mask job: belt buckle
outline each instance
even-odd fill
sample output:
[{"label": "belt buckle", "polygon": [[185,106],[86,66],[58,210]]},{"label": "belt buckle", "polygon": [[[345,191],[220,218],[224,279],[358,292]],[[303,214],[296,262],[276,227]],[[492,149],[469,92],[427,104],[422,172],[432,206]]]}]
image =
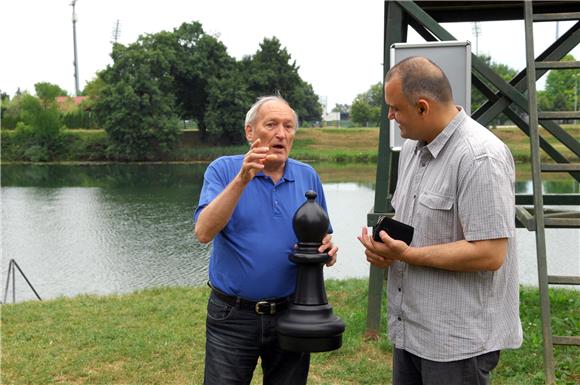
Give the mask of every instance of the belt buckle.
[{"label": "belt buckle", "polygon": [[255,310],[256,314],[263,315],[269,313],[264,312],[265,311],[260,310],[260,306],[263,305],[269,305],[269,310],[270,308],[269,314],[272,315],[275,314],[276,310],[276,306],[275,302],[262,301],[258,301],[255,306]]}]

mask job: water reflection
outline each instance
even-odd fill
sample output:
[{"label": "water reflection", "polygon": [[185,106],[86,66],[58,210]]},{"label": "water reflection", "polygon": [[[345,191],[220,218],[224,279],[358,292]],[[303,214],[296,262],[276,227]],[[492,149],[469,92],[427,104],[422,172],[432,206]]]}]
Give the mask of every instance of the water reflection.
[{"label": "water reflection", "polygon": [[[547,180],[543,181],[542,186],[542,190],[544,194],[559,194],[580,193],[580,184],[577,182],[570,179],[564,180]],[[516,192],[523,194],[533,194],[533,183],[530,179],[526,181],[520,181],[516,182]]]},{"label": "water reflection", "polygon": [[[43,298],[84,293],[106,294],[127,292],[148,287],[170,285],[202,285],[206,279],[209,246],[197,243],[192,235],[192,213],[199,196],[206,164],[117,164],[113,165],[3,165],[2,170],[2,265],[0,287],[4,288],[9,258],[15,258]],[[373,205],[375,187],[369,182],[361,183],[341,182],[347,180],[368,180],[360,166],[354,167],[349,179],[348,168],[332,171],[332,167],[322,165],[320,168],[329,207],[329,214],[335,230],[335,242],[340,246],[339,263],[324,272],[327,278],[364,277],[368,276],[368,265],[356,236],[366,221],[366,215]],[[549,262],[551,274],[580,274],[580,230],[548,230],[548,248],[553,253]],[[536,278],[534,234],[518,229],[518,248],[521,270],[520,281],[526,284],[535,284]],[[34,298],[33,293],[26,288],[24,280],[17,275],[17,300]],[[566,192],[561,182],[545,185],[547,192]],[[519,192],[528,192],[529,184],[518,186]]]}]

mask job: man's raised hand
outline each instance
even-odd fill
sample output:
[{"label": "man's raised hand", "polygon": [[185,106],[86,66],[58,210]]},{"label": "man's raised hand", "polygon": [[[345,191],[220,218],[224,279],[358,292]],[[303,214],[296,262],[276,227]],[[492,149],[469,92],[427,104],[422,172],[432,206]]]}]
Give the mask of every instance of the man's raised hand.
[{"label": "man's raised hand", "polygon": [[246,184],[250,182],[256,174],[258,172],[264,168],[264,163],[266,160],[269,147],[260,147],[260,138],[253,142],[249,150],[245,155],[240,172],[240,177],[243,183]]}]

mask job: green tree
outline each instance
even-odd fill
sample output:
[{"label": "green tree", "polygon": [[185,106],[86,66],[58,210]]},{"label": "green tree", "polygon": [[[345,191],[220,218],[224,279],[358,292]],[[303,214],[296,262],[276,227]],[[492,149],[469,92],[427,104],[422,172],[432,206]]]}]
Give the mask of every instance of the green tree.
[{"label": "green tree", "polygon": [[87,85],[87,93],[94,87],[100,96],[95,100],[98,123],[108,131],[114,144],[114,153],[126,159],[151,158],[169,151],[173,148],[179,125],[170,130],[177,117],[186,120],[195,120],[202,139],[225,143],[242,143],[244,139],[243,132],[243,118],[248,107],[257,96],[280,92],[292,105],[303,120],[321,120],[321,107],[311,85],[303,81],[298,74],[298,68],[277,39],[265,40],[255,55],[238,62],[227,54],[227,49],[216,37],[206,34],[199,22],[185,23],[171,32],[165,31],[139,37],[137,41],[129,46],[115,45],[112,54],[113,64],[100,73],[94,83]]},{"label": "green tree", "polygon": [[[493,62],[490,55],[481,54],[477,57],[485,62],[488,66],[504,80],[509,82],[517,73],[518,71],[504,64]],[[488,100],[476,87],[472,87],[471,96],[471,109],[472,113],[481,107]],[[501,116],[494,120],[493,124],[500,124],[504,123],[508,120],[506,116]],[[484,83],[496,93],[497,89],[487,81],[483,80]]]},{"label": "green tree", "polygon": [[15,94],[12,99],[3,99],[2,104],[2,120],[1,125],[3,129],[12,129],[16,128],[17,123],[22,120],[21,115],[21,101],[24,94],[20,93],[21,94]]},{"label": "green tree", "polygon": [[26,92],[19,96],[20,114],[21,121],[16,125],[16,140],[24,149],[24,155],[28,160],[37,161],[46,161],[56,159],[63,147],[62,138],[62,132],[63,128],[62,119],[54,101],[50,103],[44,101],[27,93]]},{"label": "green tree", "polygon": [[342,104],[336,103],[332,110],[330,111],[333,112],[347,113],[350,111],[351,107],[350,105],[346,104]]},{"label": "green tree", "polygon": [[[1,93],[0,94],[0,128],[9,128],[5,126],[7,122],[10,124],[6,119],[6,114],[8,107],[10,103],[10,98],[8,94],[3,92]],[[13,127],[8,127],[11,128],[15,128]]]},{"label": "green tree", "polygon": [[[548,73],[546,81],[545,90],[538,92],[538,102],[540,110],[549,111],[573,111],[578,109],[578,103],[580,80],[580,69],[560,69],[556,70],[552,70]],[[574,61],[576,60],[572,54],[568,54],[561,61]]]},{"label": "green tree", "polygon": [[275,37],[270,39],[265,38],[254,55],[243,58],[239,64],[240,70],[244,77],[251,95],[254,99],[259,96],[279,94],[286,99],[296,112],[302,121],[321,121],[322,107],[319,102],[319,98],[314,92],[312,85],[304,81],[298,73],[299,68],[286,49],[282,47],[280,41]]},{"label": "green tree", "polygon": [[[173,81],[171,92],[175,95],[176,111],[182,120],[195,120],[203,140],[208,136],[205,119],[210,105],[210,98],[215,101],[220,97],[209,93],[220,88],[215,86],[216,80],[231,77],[230,73],[236,70],[236,60],[228,55],[225,45],[213,36],[206,34],[198,21],[184,24],[170,32],[162,32],[144,37],[140,39],[144,49],[150,49],[161,50],[169,63],[169,74]],[[210,136],[215,139],[217,134],[213,132]]]},{"label": "green tree", "polygon": [[114,46],[112,56],[114,64],[108,67],[102,74],[105,83],[95,107],[99,123],[108,133],[112,143],[110,150],[111,155],[117,159],[136,160],[150,160],[165,156],[175,148],[179,132],[175,104],[175,98],[172,92],[173,80],[169,74],[170,60],[162,49],[144,49],[139,41],[127,47],[118,44]]},{"label": "green tree", "polygon": [[383,90],[382,83],[379,82],[373,85],[364,93],[358,95],[353,102],[351,108],[351,119],[355,125],[364,126],[378,126],[380,118],[380,114],[383,97]]},{"label": "green tree", "polygon": [[103,79],[102,75],[102,71],[98,71],[96,75],[92,80],[87,82],[81,94],[84,96],[88,96],[91,99],[98,99],[106,85],[106,83]]},{"label": "green tree", "polygon": [[57,96],[68,96],[68,93],[58,85],[47,82],[40,82],[35,84],[35,89],[37,97],[46,102],[52,103]]},{"label": "green tree", "polygon": [[215,78],[210,81],[208,89],[208,104],[206,113],[204,117],[204,121],[207,127],[208,139],[215,143],[226,144],[239,144],[245,142],[244,127],[245,113],[252,101],[245,84],[239,81],[239,76],[235,76],[235,72],[231,72],[228,76],[221,78]]}]

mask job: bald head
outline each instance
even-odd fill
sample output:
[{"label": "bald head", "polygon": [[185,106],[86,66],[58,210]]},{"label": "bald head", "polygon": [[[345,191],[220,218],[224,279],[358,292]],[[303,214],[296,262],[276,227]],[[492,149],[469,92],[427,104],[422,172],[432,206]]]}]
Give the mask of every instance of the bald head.
[{"label": "bald head", "polygon": [[442,69],[430,60],[424,57],[414,56],[405,59],[398,63],[389,70],[385,78],[385,83],[395,78],[401,79],[403,93],[411,104],[415,104],[420,98],[425,98],[445,104],[449,103],[453,103],[453,98],[450,83]]}]

